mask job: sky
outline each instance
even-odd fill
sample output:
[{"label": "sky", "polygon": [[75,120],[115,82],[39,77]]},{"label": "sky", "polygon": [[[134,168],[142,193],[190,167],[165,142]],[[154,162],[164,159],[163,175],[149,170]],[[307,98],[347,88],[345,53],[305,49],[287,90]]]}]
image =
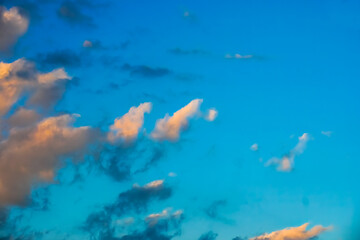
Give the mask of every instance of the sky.
[{"label": "sky", "polygon": [[0,240],[7,240],[225,240],[360,240],[359,144],[360,128],[360,71],[359,66],[360,44],[360,2],[355,0],[305,1],[257,0],[250,1],[120,0],[0,0]]}]

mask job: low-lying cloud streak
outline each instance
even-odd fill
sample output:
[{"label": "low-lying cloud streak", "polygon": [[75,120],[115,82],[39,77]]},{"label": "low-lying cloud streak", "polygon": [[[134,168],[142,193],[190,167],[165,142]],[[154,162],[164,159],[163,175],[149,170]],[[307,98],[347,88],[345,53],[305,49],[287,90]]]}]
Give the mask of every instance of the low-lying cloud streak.
[{"label": "low-lying cloud streak", "polygon": [[309,223],[306,223],[298,227],[292,227],[270,233],[266,233],[260,236],[254,237],[255,238],[250,238],[250,240],[307,240],[312,239],[316,237],[320,234],[325,231],[331,230],[333,228],[331,227],[324,227],[320,225],[315,225],[312,229],[308,230],[305,229],[308,227]]}]

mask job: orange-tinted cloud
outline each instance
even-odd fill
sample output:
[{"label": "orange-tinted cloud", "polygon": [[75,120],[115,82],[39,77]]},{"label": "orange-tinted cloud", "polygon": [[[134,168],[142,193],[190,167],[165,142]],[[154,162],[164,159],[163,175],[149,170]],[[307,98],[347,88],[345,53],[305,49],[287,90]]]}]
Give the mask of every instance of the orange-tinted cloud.
[{"label": "orange-tinted cloud", "polygon": [[254,237],[255,238],[250,238],[250,240],[308,240],[316,237],[323,232],[331,229],[333,227],[324,227],[320,225],[317,225],[312,228],[313,229],[307,230],[306,229],[310,223],[306,223],[298,227],[292,227],[270,233],[266,233],[260,236]]},{"label": "orange-tinted cloud", "polygon": [[62,164],[61,159],[65,156],[76,156],[82,153],[91,139],[92,130],[88,127],[80,127],[76,128],[71,125],[75,119],[76,115],[61,115],[61,116],[46,118],[34,126],[21,128],[14,128],[10,130],[8,138],[4,140],[0,143],[0,206],[11,205],[21,205],[25,203],[30,192],[33,184],[46,183],[50,183],[54,181],[54,176],[56,171]]},{"label": "orange-tinted cloud", "polygon": [[130,142],[136,139],[142,126],[144,122],[144,113],[150,113],[152,106],[151,102],[146,102],[141,104],[137,107],[131,107],[127,113],[121,117],[115,119],[114,124],[110,126],[110,131],[108,135],[108,140],[113,143],[121,140],[126,142]]},{"label": "orange-tinted cloud", "polygon": [[195,99],[185,106],[176,112],[170,117],[167,113],[164,118],[157,120],[155,128],[151,134],[151,138],[158,140],[169,140],[174,141],[178,139],[181,131],[187,128],[189,123],[189,119],[201,114],[200,113],[200,107],[203,101],[202,99]]}]

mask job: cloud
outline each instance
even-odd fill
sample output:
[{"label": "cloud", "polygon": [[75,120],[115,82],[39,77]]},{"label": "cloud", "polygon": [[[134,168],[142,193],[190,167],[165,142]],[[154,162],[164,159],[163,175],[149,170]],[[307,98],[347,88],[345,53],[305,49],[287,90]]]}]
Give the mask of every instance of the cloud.
[{"label": "cloud", "polygon": [[129,190],[120,194],[118,197],[117,201],[113,204],[106,207],[109,211],[110,209],[113,214],[120,216],[130,211],[134,211],[138,213],[147,210],[148,203],[153,200],[164,200],[169,198],[172,194],[172,188],[165,186],[165,185],[163,180],[157,180],[147,184],[143,186],[139,186],[138,184],[134,184],[132,188]]},{"label": "cloud", "polygon": [[255,57],[252,55],[242,55],[237,53],[233,55],[227,54],[225,56],[226,59],[249,59]]},{"label": "cloud", "polygon": [[[109,204],[104,207],[101,211],[90,214],[87,218],[82,228],[84,230],[89,233],[93,236],[108,235],[112,236],[114,230],[111,224],[111,220],[113,216],[120,217],[126,214],[133,213],[141,213],[147,211],[148,205],[151,201],[163,201],[169,198],[172,194],[172,189],[164,184],[164,180],[157,180],[147,184],[143,186],[139,186],[138,184],[134,184],[130,190],[120,193],[118,197],[114,203]],[[139,233],[135,233],[131,235],[136,235]],[[133,239],[129,237],[124,239]],[[155,226],[159,226],[156,223]]]},{"label": "cloud", "polygon": [[67,81],[71,79],[67,74],[63,68],[56,69],[48,73],[41,73],[36,70],[34,64],[24,59],[20,59],[10,63],[6,63],[0,62],[0,116],[6,114],[9,110],[20,98],[26,94],[31,96],[28,99],[28,103],[45,107],[50,105],[60,99],[65,89]]},{"label": "cloud", "polygon": [[154,68],[144,65],[132,66],[128,64],[124,64],[122,68],[125,72],[126,71],[130,72],[130,75],[134,76],[138,76],[146,78],[156,78],[165,76],[170,74],[171,72],[169,69],[165,68]]},{"label": "cloud", "polygon": [[115,119],[114,124],[110,126],[110,131],[108,135],[108,140],[113,143],[114,143],[120,140],[127,142],[130,142],[136,139],[138,135],[140,130],[144,123],[144,113],[150,113],[152,108],[152,104],[150,102],[146,102],[141,104],[137,107],[131,107],[127,113],[121,117]]},{"label": "cloud", "polygon": [[214,201],[209,207],[208,206],[205,210],[206,215],[210,218],[214,219],[218,219],[219,217],[219,212],[218,214],[219,208],[227,205],[227,201],[225,200],[216,200],[218,201]]},{"label": "cloud", "polygon": [[254,151],[258,151],[259,148],[257,143],[253,143],[255,144],[251,145],[250,150]]},{"label": "cloud", "polygon": [[29,126],[35,124],[39,119],[40,121],[41,116],[36,112],[34,110],[28,109],[21,107],[10,117],[8,121],[11,128],[16,127],[24,127]]},{"label": "cloud", "polygon": [[81,56],[72,50],[68,49],[63,49],[65,50],[55,50],[55,51],[44,54],[38,54],[36,58],[37,60],[42,66],[47,67],[61,66],[64,67],[79,67],[83,64],[83,60]]},{"label": "cloud", "polygon": [[91,138],[92,132],[89,127],[71,127],[77,115],[62,115],[55,117],[50,117],[43,120],[34,126],[22,128],[14,128],[10,130],[8,138],[0,143],[0,205],[22,205],[26,203],[26,199],[31,190],[32,184],[46,183],[50,183],[54,181],[54,175],[56,171],[61,165],[61,159],[65,156],[70,156],[74,157],[79,156],[84,150]]},{"label": "cloud", "polygon": [[321,134],[327,136],[328,137],[332,137],[330,136],[334,133],[331,131],[321,131]]},{"label": "cloud", "polygon": [[162,212],[158,213],[154,213],[149,215],[145,218],[145,220],[149,226],[153,226],[159,223],[159,221],[166,219],[166,220],[171,219],[181,219],[183,216],[183,212],[182,210],[178,210],[174,212],[173,213],[171,208],[166,208],[168,209],[164,209]]},{"label": "cloud", "polygon": [[[151,134],[151,137],[156,140],[166,140],[175,141],[179,139],[180,132],[188,128],[189,123],[189,119],[193,118],[197,116],[201,116],[202,114],[200,110],[200,107],[203,101],[202,99],[194,99],[188,104],[176,112],[170,117],[167,113],[164,118],[157,120],[155,127]],[[213,111],[211,118],[216,116]]]},{"label": "cloud", "polygon": [[206,115],[205,118],[207,121],[213,121],[217,118],[218,114],[218,111],[215,109],[213,108],[208,110]]},{"label": "cloud", "polygon": [[218,234],[211,231],[208,232],[203,234],[199,237],[199,240],[215,240],[217,238]]},{"label": "cloud", "polygon": [[[85,40],[82,45],[84,48],[91,49],[101,49],[105,50],[110,48],[108,48],[103,46],[101,42],[98,40],[89,41],[91,40]],[[116,50],[116,48],[112,48],[115,50]]]},{"label": "cloud", "polygon": [[324,227],[320,225],[315,225],[312,229],[308,230],[305,229],[308,227],[309,223],[306,223],[298,227],[292,227],[270,233],[266,233],[260,236],[254,237],[255,238],[250,238],[250,240],[307,240],[312,239],[316,237],[320,234],[325,231],[331,230],[333,228],[331,227]]},{"label": "cloud", "polygon": [[70,1],[64,1],[59,8],[57,13],[60,18],[72,24],[80,24],[90,26],[94,26],[92,18],[82,13],[79,6],[74,2]]},{"label": "cloud", "polygon": [[195,99],[188,104],[184,107],[177,111],[170,117],[167,113],[164,118],[157,120],[155,128],[151,134],[151,138],[158,140],[169,140],[173,141],[178,140],[180,132],[181,131],[187,128],[189,123],[189,119],[194,117],[200,113],[199,109],[203,101],[202,99]]},{"label": "cloud", "polygon": [[302,154],[304,151],[306,147],[307,142],[310,140],[310,136],[308,133],[304,133],[303,135],[298,138],[299,140],[297,144],[294,148],[290,150],[290,152],[285,155],[280,159],[276,157],[270,159],[264,166],[277,165],[277,170],[279,171],[288,172],[292,170],[293,169],[294,161],[295,157]]},{"label": "cloud", "polygon": [[28,29],[29,21],[24,15],[20,14],[19,8],[13,7],[8,10],[0,5],[0,51],[6,52],[11,46],[17,42],[18,38],[22,36]]}]

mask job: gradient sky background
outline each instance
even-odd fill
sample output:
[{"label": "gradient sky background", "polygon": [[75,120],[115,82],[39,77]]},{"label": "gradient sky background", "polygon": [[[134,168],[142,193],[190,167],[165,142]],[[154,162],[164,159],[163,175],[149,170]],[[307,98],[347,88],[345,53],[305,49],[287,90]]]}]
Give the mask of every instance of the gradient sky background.
[{"label": "gradient sky background", "polygon": [[[1,51],[1,62],[10,63],[22,58],[35,63],[37,70],[44,73],[63,67],[72,78],[60,100],[50,109],[40,110],[25,103],[25,97],[19,99],[1,119],[2,145],[6,141],[11,129],[6,122],[21,106],[39,112],[43,118],[69,113],[80,114],[73,126],[90,126],[97,132],[84,155],[74,161],[68,156],[60,156],[53,180],[41,184],[34,180],[31,194],[24,204],[0,204],[0,239],[146,239],[133,236],[150,228],[143,220],[150,214],[172,207],[172,212],[182,209],[183,215],[174,223],[167,214],[162,220],[169,224],[168,231],[160,230],[166,237],[151,237],[147,239],[224,240],[253,238],[262,234],[310,223],[309,229],[316,225],[333,228],[318,235],[323,240],[356,240],[357,219],[360,196],[359,188],[360,82],[359,60],[360,52],[360,2],[355,0],[305,1],[256,0],[252,1],[215,1],[83,0],[73,1],[51,0],[0,0],[0,5],[7,9],[18,7],[20,15],[29,20],[27,31]],[[167,113],[171,115],[194,99],[204,99],[200,110],[205,114],[207,109],[214,108],[219,112],[215,121],[208,121],[200,116],[189,118],[189,126],[180,133],[180,138],[174,141],[152,139],[150,135],[157,121]],[[136,183],[142,186],[156,180],[162,180],[172,194],[164,199],[153,198],[146,203],[147,207],[139,211],[128,209],[120,216],[105,209]],[[115,119],[127,113],[130,107],[152,101],[152,112],[146,115],[137,139],[129,144],[111,144],[104,139]],[[266,166],[270,159],[290,155],[303,133],[309,133],[305,148],[295,155],[293,168],[283,171],[275,165]],[[105,211],[112,219],[95,221],[91,227],[87,226],[89,215]],[[125,177],[115,171],[125,167],[128,171]],[[84,40],[92,42],[92,47],[83,47]],[[103,167],[110,158],[115,165]],[[8,37],[4,30],[0,35],[0,40]],[[255,142],[258,146],[256,152],[250,148]]]}]

